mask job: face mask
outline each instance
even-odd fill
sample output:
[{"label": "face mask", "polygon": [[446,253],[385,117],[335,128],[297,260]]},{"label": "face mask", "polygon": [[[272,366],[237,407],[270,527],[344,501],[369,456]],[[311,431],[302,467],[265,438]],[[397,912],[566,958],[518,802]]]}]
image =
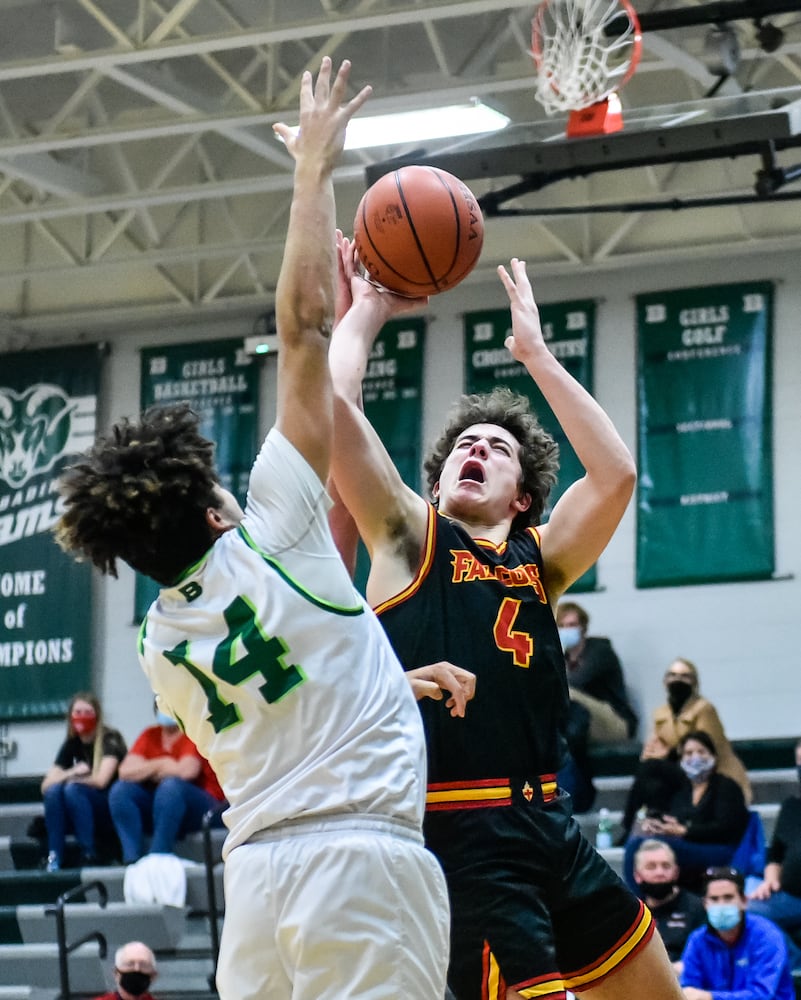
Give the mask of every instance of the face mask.
[{"label": "face mask", "polygon": [[125,991],[135,996],[139,996],[148,991],[152,978],[150,974],[140,971],[127,971],[120,973],[119,984]]},{"label": "face mask", "polygon": [[710,758],[691,757],[689,758],[683,758],[680,763],[681,768],[692,782],[700,782],[706,779],[715,767],[715,758]]},{"label": "face mask", "polygon": [[642,895],[658,901],[666,900],[674,891],[675,883],[671,882],[653,883],[642,881],[639,886]]},{"label": "face mask", "polygon": [[91,714],[71,714],[70,720],[73,730],[80,736],[86,735],[90,733],[96,728],[97,716],[93,713]]},{"label": "face mask", "polygon": [[715,929],[719,931],[726,931],[731,930],[737,927],[741,920],[741,909],[735,904],[710,904],[707,908],[707,919],[710,925]]},{"label": "face mask", "polygon": [[558,629],[563,652],[566,652],[576,647],[581,640],[582,633],[580,627],[576,626],[560,627]]},{"label": "face mask", "polygon": [[174,728],[177,727],[177,723],[172,717],[161,711],[157,711],[156,716],[156,723],[161,726]]},{"label": "face mask", "polygon": [[678,713],[691,696],[693,690],[692,685],[686,682],[677,680],[674,680],[667,683],[668,701],[673,712]]}]

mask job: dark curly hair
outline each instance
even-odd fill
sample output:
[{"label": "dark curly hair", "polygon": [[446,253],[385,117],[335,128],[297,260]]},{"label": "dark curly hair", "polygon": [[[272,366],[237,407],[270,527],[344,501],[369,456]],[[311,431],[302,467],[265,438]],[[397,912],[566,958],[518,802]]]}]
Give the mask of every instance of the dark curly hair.
[{"label": "dark curly hair", "polygon": [[136,423],[125,418],[114,426],[106,437],[100,437],[78,462],[66,470],[58,482],[64,511],[53,531],[60,546],[80,560],[88,560],[105,574],[117,576],[117,557],[164,586],[172,584],[186,568],[199,559],[214,540],[205,516],[208,507],[220,505],[215,492],[219,480],[213,464],[214,444],[198,432],[199,417],[186,404],[149,408]]},{"label": "dark curly hair", "polygon": [[514,518],[511,529],[517,531],[540,522],[551,489],[556,482],[559,462],[559,449],[552,436],[542,428],[535,414],[531,412],[528,398],[505,387],[496,387],[490,393],[463,395],[452,408],[445,427],[426,458],[424,465],[430,493],[439,480],[443,466],[457,439],[465,429],[475,424],[492,424],[505,428],[520,444],[519,456],[522,470],[520,485],[522,492],[530,494],[532,502],[528,510],[519,512]]}]

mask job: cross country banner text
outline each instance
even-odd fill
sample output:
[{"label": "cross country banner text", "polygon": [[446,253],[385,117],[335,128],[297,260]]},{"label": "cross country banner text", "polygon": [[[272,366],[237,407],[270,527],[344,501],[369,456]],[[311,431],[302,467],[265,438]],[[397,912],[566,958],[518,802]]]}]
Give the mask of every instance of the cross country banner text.
[{"label": "cross country banner text", "polygon": [[[584,470],[548,404],[524,366],[513,358],[503,343],[511,333],[511,317],[509,308],[466,313],[464,319],[465,357],[465,384],[467,393],[487,393],[497,386],[506,386],[527,397],[542,426],[553,436],[559,447],[560,467],[558,480],[551,493],[544,517],[546,521],[551,508],[570,484],[584,475]],[[593,385],[593,361],[596,315],[596,304],[592,299],[542,305],[538,307],[544,337],[551,352],[579,383],[591,393]],[[597,589],[597,568],[593,565],[570,589],[571,593],[591,591]]]}]

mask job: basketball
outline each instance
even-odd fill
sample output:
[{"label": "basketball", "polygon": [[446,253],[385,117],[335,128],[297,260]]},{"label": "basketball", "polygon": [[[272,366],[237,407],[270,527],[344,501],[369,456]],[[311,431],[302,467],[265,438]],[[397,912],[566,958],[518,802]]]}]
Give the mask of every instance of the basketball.
[{"label": "basketball", "polygon": [[354,239],[362,265],[374,281],[391,291],[409,297],[433,295],[453,288],[473,270],[481,253],[484,231],[482,214],[476,199],[468,187],[454,175],[435,167],[408,165],[382,176],[365,192],[359,204],[354,222]]}]

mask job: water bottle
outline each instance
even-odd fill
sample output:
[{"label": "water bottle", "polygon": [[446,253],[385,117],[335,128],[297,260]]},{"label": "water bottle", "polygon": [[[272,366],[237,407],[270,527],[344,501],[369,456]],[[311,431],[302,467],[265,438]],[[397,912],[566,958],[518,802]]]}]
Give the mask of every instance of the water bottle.
[{"label": "water bottle", "polygon": [[608,808],[604,807],[600,809],[595,843],[598,850],[605,850],[613,847],[612,828],[612,822]]}]

